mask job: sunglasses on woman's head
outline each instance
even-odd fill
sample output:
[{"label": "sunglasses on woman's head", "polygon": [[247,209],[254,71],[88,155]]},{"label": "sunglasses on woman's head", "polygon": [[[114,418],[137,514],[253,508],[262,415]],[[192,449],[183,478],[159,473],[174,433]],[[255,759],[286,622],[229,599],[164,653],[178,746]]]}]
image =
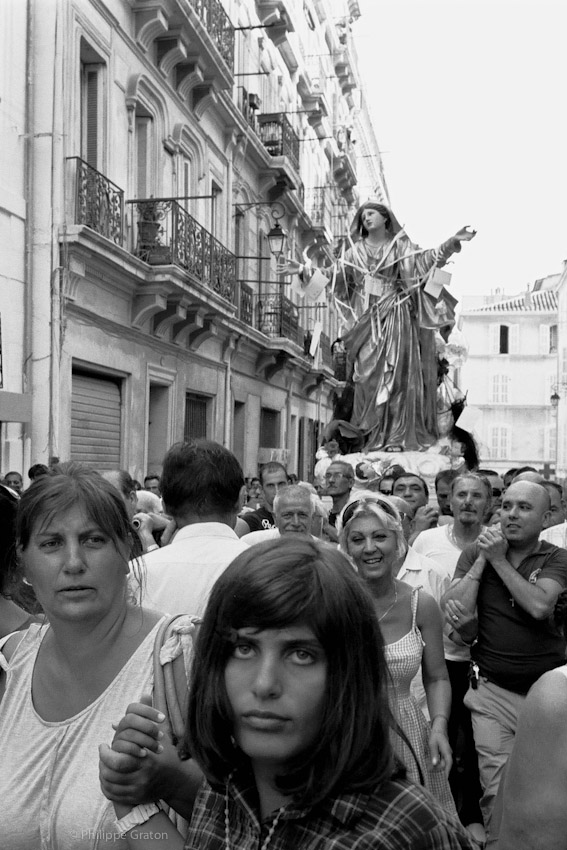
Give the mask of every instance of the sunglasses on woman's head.
[{"label": "sunglasses on woman's head", "polygon": [[401,515],[393,505],[385,500],[378,498],[364,498],[350,503],[345,509],[342,516],[342,524],[344,528],[348,522],[352,519],[355,512],[359,507],[370,505],[376,505],[384,510],[384,512],[397,522],[401,520]]}]

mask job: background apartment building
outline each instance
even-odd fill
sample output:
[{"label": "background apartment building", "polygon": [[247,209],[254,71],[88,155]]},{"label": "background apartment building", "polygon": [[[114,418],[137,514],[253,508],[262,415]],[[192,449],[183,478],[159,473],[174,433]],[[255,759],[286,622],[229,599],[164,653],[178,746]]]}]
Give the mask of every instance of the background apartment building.
[{"label": "background apartment building", "polygon": [[475,417],[474,433],[479,444],[482,466],[502,471],[517,465],[530,465],[546,471],[547,475],[563,474],[557,467],[558,432],[557,427],[557,387],[559,340],[558,291],[561,275],[556,274],[537,281],[532,288],[516,296],[487,296],[485,304],[467,309],[467,298],[463,303],[460,325],[469,347],[469,354],[460,372],[459,384],[468,394],[468,404]]}]

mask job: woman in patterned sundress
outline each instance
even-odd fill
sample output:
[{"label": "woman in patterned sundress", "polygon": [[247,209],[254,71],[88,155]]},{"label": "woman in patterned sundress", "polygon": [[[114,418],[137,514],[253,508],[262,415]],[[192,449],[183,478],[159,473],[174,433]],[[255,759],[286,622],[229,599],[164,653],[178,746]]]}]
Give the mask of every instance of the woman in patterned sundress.
[{"label": "woman in patterned sundress", "polygon": [[[374,493],[359,491],[343,511],[340,534],[341,548],[349,555],[372,595],[385,643],[385,654],[391,678],[390,691],[393,711],[403,735],[395,735],[395,749],[406,765],[409,777],[426,787],[451,814],[456,812],[447,778],[453,762],[447,735],[447,724],[450,708],[451,690],[443,653],[441,613],[435,600],[420,588],[413,588],[395,578],[401,560],[406,556],[407,548],[399,513],[390,502]],[[427,720],[410,691],[410,683],[421,666],[431,723]]]}]

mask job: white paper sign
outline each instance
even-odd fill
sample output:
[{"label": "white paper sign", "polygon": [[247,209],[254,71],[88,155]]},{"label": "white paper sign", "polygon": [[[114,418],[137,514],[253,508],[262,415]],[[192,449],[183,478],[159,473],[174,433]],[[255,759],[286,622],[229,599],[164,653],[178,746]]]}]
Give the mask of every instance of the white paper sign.
[{"label": "white paper sign", "polygon": [[382,281],[367,273],[364,276],[364,284],[365,292],[366,296],[376,296],[380,297],[384,291],[384,285]]},{"label": "white paper sign", "polygon": [[307,284],[303,286],[303,290],[306,296],[311,300],[317,300],[328,284],[329,280],[319,269],[315,269],[311,278]]},{"label": "white paper sign", "polygon": [[423,290],[435,298],[439,298],[443,287],[449,286],[451,281],[451,274],[443,269],[435,268],[434,273],[430,275],[427,283]]},{"label": "white paper sign", "polygon": [[316,352],[319,345],[321,335],[322,331],[322,324],[320,321],[316,321],[314,325],[310,347],[309,352],[310,356],[314,357]]}]

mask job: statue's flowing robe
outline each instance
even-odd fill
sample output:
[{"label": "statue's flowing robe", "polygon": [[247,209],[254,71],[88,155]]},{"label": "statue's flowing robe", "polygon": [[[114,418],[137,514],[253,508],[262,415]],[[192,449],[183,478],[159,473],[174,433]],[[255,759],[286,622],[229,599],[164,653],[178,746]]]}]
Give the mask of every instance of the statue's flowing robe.
[{"label": "statue's flowing robe", "polygon": [[433,268],[443,266],[451,253],[461,248],[457,240],[450,240],[437,249],[421,250],[401,230],[376,257],[371,256],[364,240],[352,245],[336,263],[333,279],[333,292],[336,304],[348,329],[343,336],[348,356],[349,369],[354,385],[354,403],[351,421],[339,423],[340,432],[346,437],[363,437],[365,450],[399,447],[407,451],[424,449],[437,442],[437,362],[435,336],[437,330],[446,341],[454,324],[456,300],[443,288],[438,299],[424,290]]}]

